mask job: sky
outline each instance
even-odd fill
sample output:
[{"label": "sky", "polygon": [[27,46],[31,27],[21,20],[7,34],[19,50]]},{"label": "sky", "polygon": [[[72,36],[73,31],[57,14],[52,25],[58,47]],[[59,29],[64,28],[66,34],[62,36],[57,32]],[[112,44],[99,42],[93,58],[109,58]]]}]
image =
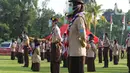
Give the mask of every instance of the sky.
[{"label": "sky", "polygon": [[[110,9],[108,8],[113,9],[114,9],[114,6],[116,2],[118,6],[118,8],[123,10],[123,12],[127,12],[130,8],[129,0],[97,0],[95,1],[99,4],[102,4],[102,9]],[[64,14],[64,11],[66,7],[65,3],[67,3],[65,2],[69,0],[50,0],[50,1],[47,6],[47,7],[52,9],[57,13]],[[42,1],[45,1],[43,0],[39,0],[38,2],[38,6],[41,7],[42,5]]]}]

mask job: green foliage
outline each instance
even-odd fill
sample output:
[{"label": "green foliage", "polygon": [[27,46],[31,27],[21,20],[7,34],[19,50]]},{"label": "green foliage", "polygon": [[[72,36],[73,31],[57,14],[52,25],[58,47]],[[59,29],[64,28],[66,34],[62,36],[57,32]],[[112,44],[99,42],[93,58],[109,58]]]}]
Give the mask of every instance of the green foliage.
[{"label": "green foliage", "polygon": [[7,24],[4,24],[0,23],[0,39],[3,38],[1,39],[5,40],[9,39],[10,30]]}]

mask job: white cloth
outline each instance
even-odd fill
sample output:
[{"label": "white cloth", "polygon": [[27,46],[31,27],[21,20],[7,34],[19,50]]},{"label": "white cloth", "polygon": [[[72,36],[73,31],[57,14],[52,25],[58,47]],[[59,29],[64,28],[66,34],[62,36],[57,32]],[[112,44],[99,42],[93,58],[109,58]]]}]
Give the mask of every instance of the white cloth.
[{"label": "white cloth", "polygon": [[96,45],[94,43],[90,43],[90,47],[87,51],[87,57],[94,57],[95,55],[96,49]]},{"label": "white cloth", "polygon": [[45,43],[42,43],[41,45],[40,52],[45,52]]},{"label": "white cloth", "polygon": [[21,44],[18,44],[18,52],[23,53],[23,43],[19,43]]},{"label": "white cloth", "polygon": [[11,51],[13,52],[17,51],[16,50],[17,45],[14,41],[11,46]]}]

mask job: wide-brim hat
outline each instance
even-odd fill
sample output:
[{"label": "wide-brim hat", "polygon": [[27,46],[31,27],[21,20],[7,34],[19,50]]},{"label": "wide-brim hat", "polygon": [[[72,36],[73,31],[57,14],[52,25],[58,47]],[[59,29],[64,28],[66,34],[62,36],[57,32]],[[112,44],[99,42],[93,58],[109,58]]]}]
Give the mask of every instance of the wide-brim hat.
[{"label": "wide-brim hat", "polygon": [[84,4],[85,3],[81,0],[69,0],[69,2],[75,2],[80,4]]}]

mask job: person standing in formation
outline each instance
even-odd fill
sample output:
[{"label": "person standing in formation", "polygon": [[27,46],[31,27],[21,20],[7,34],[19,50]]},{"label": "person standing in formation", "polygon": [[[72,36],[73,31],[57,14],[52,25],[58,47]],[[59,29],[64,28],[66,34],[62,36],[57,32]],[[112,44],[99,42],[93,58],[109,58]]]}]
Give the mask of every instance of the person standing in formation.
[{"label": "person standing in formation", "polygon": [[[67,14],[67,18],[69,25],[69,26],[66,33],[68,38],[69,35],[69,27],[70,27],[72,23],[71,24],[72,18],[72,14],[68,15]],[[70,73],[70,64],[71,66],[70,61],[70,56],[68,52],[68,58],[67,56],[68,62],[68,72]],[[67,37],[67,44],[68,50],[67,53],[69,50],[69,42]]]},{"label": "person standing in formation", "polygon": [[113,50],[113,54],[114,62],[113,60],[114,64],[114,65],[118,65],[118,60],[119,50],[119,46],[117,40],[114,40]]},{"label": "person standing in formation", "polygon": [[104,61],[104,67],[102,68],[108,68],[108,62],[109,64],[108,59],[108,51],[110,46],[110,42],[108,38],[108,34],[106,32],[105,35],[103,43],[104,47],[103,51]]},{"label": "person standing in formation", "polygon": [[19,64],[23,64],[23,45],[22,38],[18,38],[18,46],[17,44],[18,48],[18,62]]},{"label": "person standing in formation", "polygon": [[46,45],[45,43],[46,47],[46,51],[45,55],[46,55],[47,62],[50,62],[50,52],[51,48],[50,45],[50,41],[48,40],[46,40]]},{"label": "person standing in formation", "polygon": [[125,58],[124,57],[124,54],[125,48],[122,44],[121,49],[121,59]]},{"label": "person standing in formation", "polygon": [[68,40],[67,42],[68,38],[66,33],[64,33],[63,42],[63,47],[64,45],[63,52],[63,67],[67,67],[68,66],[67,62],[68,54],[68,42],[67,44]]},{"label": "person standing in formation", "polygon": [[81,0],[70,0],[69,3],[70,1],[69,10],[69,14],[72,14],[73,16],[72,23],[69,28],[69,38],[68,36],[69,42],[69,51],[68,49],[70,60],[70,73],[84,73],[84,67],[86,52],[86,44],[87,46],[86,41],[86,24],[85,26],[86,22],[85,20],[84,6],[84,2]]},{"label": "person standing in formation", "polygon": [[111,62],[112,60],[113,56],[112,58],[112,54],[113,50],[112,52],[113,47],[113,43],[114,44],[112,40],[110,42],[109,53],[109,57]]},{"label": "person standing in formation", "polygon": [[126,39],[127,51],[126,49],[127,53],[127,63],[128,69],[128,73],[130,73],[130,34],[129,32],[127,39]]},{"label": "person standing in formation", "polygon": [[60,33],[60,29],[57,24],[58,23],[58,19],[56,18],[51,18],[52,23],[50,24],[52,27],[52,39],[51,43],[52,41],[51,46],[51,62],[50,66],[51,70],[51,73],[60,73],[60,66],[61,54],[60,49],[61,47],[60,46],[62,38],[61,37]]},{"label": "person standing in formation", "polygon": [[32,57],[32,65],[31,70],[34,71],[38,71],[39,73],[40,69],[40,60],[41,62],[40,53],[40,44],[38,40],[39,39],[34,39],[35,47],[33,50]]},{"label": "person standing in formation", "polygon": [[102,55],[103,53],[102,52],[103,48],[102,50],[103,46],[103,42],[100,37],[98,45],[98,55],[99,63],[102,63]]},{"label": "person standing in formation", "polygon": [[87,51],[87,71],[90,72],[95,72],[96,71],[95,68],[95,61],[94,63],[95,59],[94,56],[96,52],[96,45],[95,45],[93,40],[94,38],[95,37],[91,34],[89,35],[89,39],[88,43],[90,46]]},{"label": "person standing in formation", "polygon": [[30,45],[29,46],[30,42],[29,37],[28,36],[25,31],[22,33],[23,41],[24,47],[23,45],[24,53],[24,66],[22,67],[28,67],[29,65],[29,56],[28,56]]},{"label": "person standing in formation", "polygon": [[40,44],[40,50],[41,60],[44,60],[45,58],[45,41],[42,41]]},{"label": "person standing in formation", "polygon": [[15,55],[17,44],[14,39],[12,39],[11,52],[11,60],[15,60]]}]

